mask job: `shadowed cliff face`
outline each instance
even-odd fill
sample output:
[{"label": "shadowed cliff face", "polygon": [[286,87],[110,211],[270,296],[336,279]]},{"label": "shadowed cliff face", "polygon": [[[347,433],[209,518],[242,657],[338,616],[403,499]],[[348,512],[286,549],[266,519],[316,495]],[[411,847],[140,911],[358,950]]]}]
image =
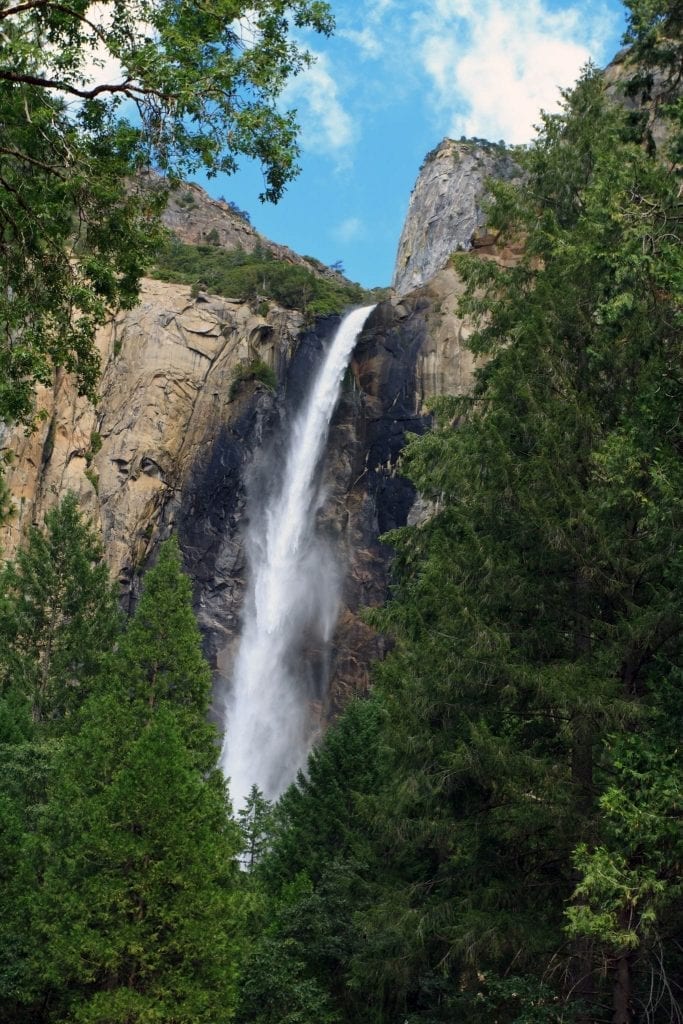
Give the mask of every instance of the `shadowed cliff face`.
[{"label": "shadowed cliff face", "polygon": [[[229,676],[246,582],[243,537],[247,478],[255,482],[283,441],[285,420],[299,407],[339,317],[330,317],[302,333],[300,315],[272,308],[264,318],[245,305],[203,295],[193,298],[186,287],[146,281],[139,307],[119,317],[98,337],[103,363],[102,396],[97,409],[79,397],[66,375],[40,397],[48,418],[30,438],[17,431],[9,440],[18,455],[8,474],[18,511],[1,542],[9,556],[29,524],[38,521],[66,490],[75,490],[86,513],[99,525],[125,608],[133,608],[144,571],[155,559],[159,542],[176,529],[195,590],[195,605],[208,656],[221,680]],[[385,601],[390,550],[378,539],[385,532],[405,523],[415,497],[412,486],[395,471],[406,433],[425,430],[424,400],[435,392],[468,387],[473,364],[460,345],[467,330],[454,312],[459,281],[447,270],[426,287],[396,303],[385,302],[374,311],[357,346],[331,428],[323,469],[326,498],[320,516],[320,528],[328,534],[344,581],[339,623],[329,665],[331,689],[321,691],[321,717],[335,712],[351,692],[368,687],[370,662],[383,653],[383,642],[360,618],[359,609]],[[235,375],[256,358],[269,364],[280,381],[276,392],[249,376],[235,384]]]},{"label": "shadowed cliff face", "polygon": [[[382,304],[371,317],[357,347],[331,428],[322,469],[325,500],[319,516],[319,530],[330,539],[343,580],[342,605],[330,663],[320,666],[320,672],[331,676],[331,686],[320,688],[320,715],[325,717],[339,708],[352,692],[367,688],[369,662],[383,652],[383,642],[359,617],[360,608],[385,600],[390,550],[378,540],[382,533],[404,523],[415,498],[412,486],[394,472],[407,430],[422,432],[427,422],[418,410],[415,367],[427,333],[428,301],[422,297],[410,308]],[[195,582],[196,606],[209,657],[216,668],[220,687],[228,680],[240,630],[240,614],[245,588],[245,561],[243,545],[247,511],[247,487],[256,498],[265,481],[258,479],[277,465],[283,449],[286,425],[305,397],[310,380],[340,319],[333,317],[319,322],[315,329],[304,333],[284,371],[277,395],[258,388],[244,396],[241,411],[219,433],[194,464],[184,483],[182,499],[175,517],[186,569]]]},{"label": "shadowed cliff face", "polygon": [[205,652],[214,666],[219,666],[225,646],[233,640],[239,628],[239,615],[244,583],[244,561],[240,531],[244,508],[244,479],[250,460],[264,433],[268,433],[276,417],[274,395],[258,385],[242,403],[243,409],[232,422],[223,424],[204,455],[191,467],[175,517],[185,568],[193,579],[197,617],[205,639]]},{"label": "shadowed cliff face", "polygon": [[296,409],[305,394],[307,384],[320,358],[325,340],[338,323],[337,317],[323,319],[315,329],[303,333],[296,341],[291,357],[279,359],[279,385],[276,393],[258,383],[242,385],[236,401],[238,409],[231,421],[223,425],[211,443],[207,444],[192,465],[184,484],[180,504],[175,516],[186,569],[194,581],[198,619],[206,639],[206,653],[219,672],[229,672],[234,645],[239,632],[241,607],[245,582],[244,535],[247,482],[258,492],[258,477],[276,460],[288,416]]},{"label": "shadowed cliff face", "polygon": [[327,474],[330,497],[323,512],[337,537],[337,549],[346,562],[343,592],[343,605],[334,641],[328,713],[336,713],[352,693],[368,689],[371,662],[384,654],[385,640],[366,625],[359,614],[363,608],[382,604],[387,597],[391,549],[380,540],[385,532],[405,524],[415,500],[415,488],[396,471],[397,461],[404,445],[406,432],[423,433],[429,420],[422,414],[418,397],[417,369],[421,352],[426,343],[428,324],[428,303],[424,296],[416,296],[415,301],[399,308],[386,301],[376,309],[358,342],[347,377],[348,383],[336,414],[330,437]]}]

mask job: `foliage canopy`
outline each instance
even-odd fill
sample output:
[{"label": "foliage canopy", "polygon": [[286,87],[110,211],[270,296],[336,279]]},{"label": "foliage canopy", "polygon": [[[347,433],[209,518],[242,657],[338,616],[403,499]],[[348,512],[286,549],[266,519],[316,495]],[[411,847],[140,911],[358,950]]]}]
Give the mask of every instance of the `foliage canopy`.
[{"label": "foliage canopy", "polygon": [[208,5],[189,0],[117,0],[99,5],[83,0],[67,5],[51,0],[1,1],[0,6],[0,251],[0,419],[30,420],[34,382],[50,383],[55,366],[72,370],[83,393],[93,396],[99,367],[92,345],[93,332],[110,308],[134,303],[140,276],[159,240],[154,228],[164,199],[163,189],[145,186],[138,173],[152,167],[172,177],[204,165],[210,174],[234,171],[241,155],[257,159],[264,169],[263,199],[276,201],[297,170],[296,123],[292,112],[282,112],[275,102],[288,78],[303,69],[311,58],[293,40],[288,25],[306,26],[327,34],[333,29],[329,8],[320,0],[258,0],[252,3],[217,0]]}]

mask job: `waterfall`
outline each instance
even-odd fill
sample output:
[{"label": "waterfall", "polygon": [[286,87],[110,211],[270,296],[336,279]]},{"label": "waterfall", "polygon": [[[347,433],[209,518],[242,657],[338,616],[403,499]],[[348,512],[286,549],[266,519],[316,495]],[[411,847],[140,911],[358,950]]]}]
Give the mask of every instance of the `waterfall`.
[{"label": "waterfall", "polygon": [[312,382],[309,394],[291,426],[282,473],[264,501],[249,504],[246,545],[249,580],[241,633],[225,715],[225,736],[220,763],[229,780],[233,804],[239,810],[254,782],[269,800],[279,797],[305,762],[313,735],[310,707],[311,693],[306,685],[303,652],[306,646],[323,652],[331,639],[338,614],[339,582],[335,562],[323,540],[315,535],[315,520],[323,498],[318,485],[318,469],[345,371],[357,339],[374,306],[353,310],[344,317]]}]

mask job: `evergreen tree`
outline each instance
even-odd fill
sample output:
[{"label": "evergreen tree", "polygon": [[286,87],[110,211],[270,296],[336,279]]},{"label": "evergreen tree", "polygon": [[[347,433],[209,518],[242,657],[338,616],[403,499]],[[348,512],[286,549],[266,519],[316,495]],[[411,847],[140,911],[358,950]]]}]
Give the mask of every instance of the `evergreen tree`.
[{"label": "evergreen tree", "polygon": [[[497,185],[490,220],[503,239],[524,240],[524,258],[512,269],[462,255],[456,263],[468,286],[462,307],[478,324],[470,347],[487,360],[472,397],[440,403],[440,428],[411,443],[404,464],[419,490],[434,500],[436,510],[428,524],[391,535],[398,552],[395,601],[375,620],[394,634],[398,645],[376,674],[387,717],[388,774],[379,795],[380,820],[393,863],[364,917],[365,943],[353,963],[355,984],[386,991],[385,1012],[390,1020],[554,1020],[575,1014],[594,1021],[618,1010],[614,971],[605,982],[597,967],[602,953],[614,962],[615,945],[595,948],[588,910],[578,911],[571,937],[564,931],[563,908],[576,888],[577,866],[586,874],[576,898],[591,901],[590,851],[601,834],[614,835],[612,781],[621,740],[606,741],[635,731],[652,750],[648,709],[673,678],[680,628],[681,473],[680,208],[674,177],[631,139],[624,116],[605,102],[600,77],[590,70],[566,100],[564,114],[545,118],[540,138],[525,159],[529,178],[523,187]],[[653,829],[651,853],[661,880],[674,872],[675,852],[660,849]],[[630,989],[635,1001],[652,965],[644,954]]]},{"label": "evergreen tree", "polygon": [[107,1024],[169,1024],[216,1024],[233,1019],[239,938],[236,858],[239,842],[222,780],[216,771],[207,779],[196,768],[196,752],[188,748],[171,706],[158,706],[143,724],[134,707],[107,696],[92,699],[84,709],[82,730],[65,745],[55,767],[55,777],[36,855],[41,868],[41,886],[33,901],[34,972],[43,983],[43,996],[50,1010],[41,1019]]},{"label": "evergreen tree", "polygon": [[210,1024],[233,1018],[239,944],[238,854],[241,837],[231,815],[225,785],[216,765],[216,731],[208,725],[209,671],[201,656],[199,633],[191,612],[189,584],[181,573],[178,547],[173,541],[162,548],[157,566],[149,572],[136,615],[104,669],[93,694],[77,712],[75,725],[64,735],[55,754],[37,830],[27,838],[26,858],[37,884],[22,896],[29,910],[30,924],[25,971],[32,984],[20,990],[10,1019],[46,1022],[66,1020],[91,1024]]},{"label": "evergreen tree", "polygon": [[0,1015],[7,1020],[31,1020],[30,1006],[37,990],[32,965],[32,898],[36,883],[32,850],[40,829],[48,785],[61,737],[75,727],[80,707],[92,692],[98,674],[119,633],[121,622],[100,543],[91,527],[82,520],[73,495],[69,495],[47,515],[44,530],[31,529],[26,547],[1,572],[0,625],[0,768],[4,782],[0,805],[0,830],[3,838],[0,901]]},{"label": "evergreen tree", "polygon": [[381,753],[379,749],[381,711],[377,701],[356,699],[347,705],[341,718],[329,729],[320,745],[309,754],[306,774],[300,773],[296,783],[287,790],[275,808],[271,847],[260,871],[274,890],[291,881],[302,871],[316,883],[327,869],[330,857],[351,854],[360,839],[358,825],[363,797],[373,792],[380,777]]},{"label": "evergreen tree", "polygon": [[269,848],[252,873],[253,907],[249,929],[251,940],[242,973],[238,1019],[245,1024],[305,1024],[368,1019],[378,1004],[371,990],[356,991],[351,984],[351,961],[364,939],[355,917],[368,902],[370,861],[367,848],[370,825],[361,808],[362,800],[376,789],[379,772],[379,711],[374,700],[353,702],[309,757],[307,776],[300,774],[296,784],[286,792],[273,812]]},{"label": "evergreen tree", "polygon": [[[608,973],[613,989],[613,1024],[628,1024],[640,1018],[675,1020],[683,997],[683,956],[678,939],[683,930],[683,828],[683,762],[680,755],[681,672],[668,668],[652,697],[636,732],[609,737],[607,741],[612,778],[600,799],[601,816],[600,829],[593,844],[580,844],[574,855],[580,877],[568,913],[570,934],[580,936],[591,943],[596,963],[593,968]],[[647,984],[637,984],[644,975]]]},{"label": "evergreen tree", "polygon": [[237,817],[243,843],[241,859],[245,870],[252,871],[261,860],[268,849],[271,838],[272,804],[264,798],[263,794],[255,783],[251,789],[244,806],[238,813]]},{"label": "evergreen tree", "polygon": [[211,687],[211,671],[202,653],[200,636],[192,608],[191,583],[182,571],[180,550],[173,536],[161,547],[157,563],[145,576],[143,592],[134,616],[107,666],[108,685],[136,707],[142,715],[151,716],[161,707],[170,706],[189,746],[196,751],[198,762],[207,772],[215,767],[214,749],[215,730],[207,721]]},{"label": "evergreen tree", "polygon": [[36,885],[35,866],[31,852],[40,823],[41,814],[46,800],[46,791],[59,741],[41,736],[38,727],[32,722],[27,704],[15,690],[0,696],[0,775],[2,779],[2,791],[0,795],[0,1017],[3,1021],[30,1024],[32,1017],[30,1007],[36,994],[36,985],[30,960],[34,953],[31,927],[32,915],[32,899]]},{"label": "evergreen tree", "polygon": [[74,494],[67,494],[57,507],[46,513],[44,530],[31,528],[26,546],[19,551],[15,561],[7,564],[0,575],[0,682],[5,693],[12,691],[12,702],[22,698],[29,704],[32,719],[46,732],[58,733],[67,728],[76,709],[89,694],[106,655],[112,648],[121,626],[115,590],[110,580],[102,546],[92,527],[82,520]]}]

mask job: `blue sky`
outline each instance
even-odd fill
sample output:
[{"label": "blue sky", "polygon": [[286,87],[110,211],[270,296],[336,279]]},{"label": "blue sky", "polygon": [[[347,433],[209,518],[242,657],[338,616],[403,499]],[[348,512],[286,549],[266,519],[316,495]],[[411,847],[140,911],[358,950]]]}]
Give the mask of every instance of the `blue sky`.
[{"label": "blue sky", "polygon": [[397,246],[412,187],[424,156],[444,137],[476,136],[518,144],[531,140],[539,109],[553,110],[560,86],[569,86],[589,58],[604,66],[619,48],[624,25],[622,5],[614,0],[369,0],[362,5],[348,0],[331,0],[338,28],[330,40],[302,32],[299,37],[317,57],[316,63],[289,85],[283,102],[297,109],[302,131],[301,173],[277,206],[262,205],[257,198],[263,184],[258,168],[245,166],[235,175],[202,182],[214,196],[223,195],[248,211],[256,228],[272,239],[328,263],[342,259],[347,275],[367,286],[389,284]]}]

